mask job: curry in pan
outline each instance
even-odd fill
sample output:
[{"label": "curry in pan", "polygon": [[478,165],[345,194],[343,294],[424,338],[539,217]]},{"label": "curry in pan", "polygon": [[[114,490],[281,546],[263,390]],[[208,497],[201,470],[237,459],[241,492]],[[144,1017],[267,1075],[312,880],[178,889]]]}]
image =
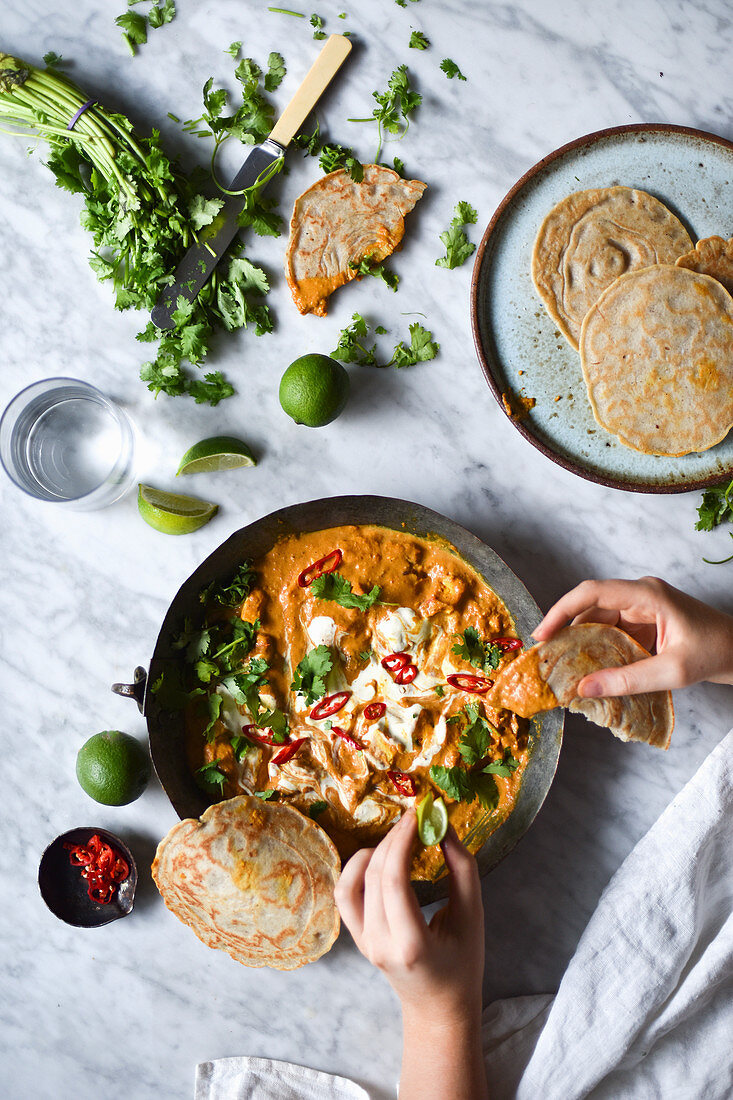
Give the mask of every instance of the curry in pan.
[{"label": "curry in pan", "polygon": [[[201,591],[203,623],[188,622],[172,643],[183,659],[184,677],[162,676],[153,687],[164,707],[175,694],[185,710],[187,758],[198,783],[219,800],[246,793],[288,803],[316,820],[333,839],[344,859],[359,847],[374,845],[407,809],[430,791],[445,798],[451,824],[472,849],[472,828],[489,812],[496,828],[513,809],[527,759],[528,723],[509,711],[488,706],[485,698],[494,677],[522,648],[505,604],[450,545],[377,526],[347,526],[281,538],[260,560],[242,564],[235,576]],[[439,847],[421,849],[414,860],[413,878],[432,880],[440,875],[443,863]]]}]

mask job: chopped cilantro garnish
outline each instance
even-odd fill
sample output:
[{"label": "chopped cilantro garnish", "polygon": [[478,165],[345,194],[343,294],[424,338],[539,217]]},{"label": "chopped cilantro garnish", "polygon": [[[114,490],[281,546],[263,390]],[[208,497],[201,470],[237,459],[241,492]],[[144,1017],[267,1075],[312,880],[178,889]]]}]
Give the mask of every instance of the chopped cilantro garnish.
[{"label": "chopped cilantro garnish", "polygon": [[273,789],[268,789],[264,790],[258,791],[253,792],[254,796],[262,800],[263,801],[267,801],[277,796],[278,792]]},{"label": "chopped cilantro garnish", "polygon": [[728,483],[723,483],[704,491],[701,503],[697,509],[699,518],[695,525],[695,530],[709,531],[725,521],[733,522],[733,479]]},{"label": "chopped cilantro garnish", "polygon": [[241,49],[242,45],[242,41],[233,41],[230,45],[224,52],[228,54],[236,60],[239,58],[239,53]]},{"label": "chopped cilantro garnish", "polygon": [[486,642],[481,639],[476,628],[468,626],[461,637],[462,640],[452,646],[452,652],[483,671],[488,672],[498,668],[503,655],[501,648],[490,642]]},{"label": "chopped cilantro garnish", "polygon": [[450,768],[432,765],[429,772],[432,781],[451,798],[457,801],[470,802],[477,799],[486,810],[493,811],[498,806],[499,798],[498,788],[492,775],[481,772],[469,772],[459,765]]},{"label": "chopped cilantro garnish", "polygon": [[435,690],[434,688],[435,693],[439,698],[443,698],[445,694],[445,688],[441,685],[436,685]]},{"label": "chopped cilantro garnish", "polygon": [[43,56],[43,62],[49,67],[59,67],[63,62],[63,57],[54,51],[50,51]]},{"label": "chopped cilantro garnish", "polygon": [[488,723],[479,714],[478,704],[470,704],[465,707],[467,726],[463,729],[459,745],[459,751],[464,760],[469,767],[474,765],[480,761],[486,756],[491,739],[492,730]]},{"label": "chopped cilantro garnish", "polygon": [[[410,344],[408,348],[402,341],[395,346],[391,360],[385,364],[378,363],[376,353],[376,343],[369,348],[364,342],[369,332],[368,322],[359,314],[354,312],[351,324],[341,331],[336,349],[331,352],[332,357],[344,362],[352,362],[362,366],[388,366],[403,367],[434,358],[440,346],[432,340],[432,333],[417,323],[410,325]],[[374,330],[378,335],[387,332],[381,325]]]},{"label": "chopped cilantro garnish", "polygon": [[314,820],[328,808],[328,803],[322,800],[318,800],[311,803],[308,810],[310,818]]},{"label": "chopped cilantro garnish", "polygon": [[266,91],[271,92],[275,91],[280,85],[286,74],[286,67],[282,55],[276,52],[270,52],[268,59],[268,70],[264,78],[264,86]]},{"label": "chopped cilantro garnish", "polygon": [[322,18],[314,12],[310,17],[309,22],[314,29],[313,38],[317,40],[321,40],[327,38],[326,34],[323,30],[324,22]]},{"label": "chopped cilantro garnish", "polygon": [[418,321],[409,325],[410,339],[409,347],[402,342],[397,345],[394,350],[391,364],[398,368],[414,365],[418,362],[431,360],[437,355],[440,345],[432,340],[432,333],[423,327]]},{"label": "chopped cilantro garnish", "polygon": [[223,788],[227,777],[219,766],[220,761],[216,760],[202,766],[195,772],[195,776],[199,779],[201,783],[208,791],[217,790],[219,794],[223,794]]},{"label": "chopped cilantro garnish", "polygon": [[360,161],[354,156],[353,149],[332,143],[325,143],[322,148],[319,157],[319,164],[325,174],[341,169],[346,169],[355,182],[361,182],[363,178],[363,167]]},{"label": "chopped cilantro garnish", "polygon": [[300,662],[294,671],[290,690],[302,694],[307,705],[314,703],[326,693],[326,679],[333,666],[333,659],[330,648],[325,645],[319,645],[309,652]]},{"label": "chopped cilantro garnish", "polygon": [[399,282],[399,277],[394,273],[385,268],[383,264],[371,264],[369,254],[358,263],[351,261],[348,266],[353,270],[357,271],[360,276],[372,276],[381,279],[392,290],[396,293]]},{"label": "chopped cilantro garnish", "polygon": [[519,761],[512,756],[509,749],[505,749],[502,758],[491,762],[482,769],[484,773],[498,775],[502,777],[510,777],[519,766]]},{"label": "chopped cilantro garnish", "polygon": [[351,582],[337,572],[331,572],[315,578],[310,587],[310,591],[318,598],[333,601],[345,608],[354,608],[361,611],[368,610],[379,598],[381,590],[379,586],[373,586],[369,592],[362,595],[357,594],[352,591]]},{"label": "chopped cilantro garnish", "polygon": [[446,58],[440,63],[440,68],[450,80],[456,77],[462,81],[466,81],[466,78],[455,62],[448,58]]},{"label": "chopped cilantro garnish", "polygon": [[409,117],[422,101],[422,96],[411,89],[407,66],[403,64],[393,71],[389,79],[386,91],[382,93],[376,91],[372,93],[377,105],[368,119],[349,119],[358,122],[376,120],[378,127],[378,147],[374,160],[378,163],[382,145],[384,132],[404,137],[408,130],[410,121]]},{"label": "chopped cilantro garnish", "polygon": [[218,603],[228,607],[237,607],[244,601],[251,591],[255,583],[256,575],[251,566],[251,562],[245,561],[237,569],[231,580],[225,583],[213,581],[200,592],[199,596],[200,602],[204,604],[210,602]]}]

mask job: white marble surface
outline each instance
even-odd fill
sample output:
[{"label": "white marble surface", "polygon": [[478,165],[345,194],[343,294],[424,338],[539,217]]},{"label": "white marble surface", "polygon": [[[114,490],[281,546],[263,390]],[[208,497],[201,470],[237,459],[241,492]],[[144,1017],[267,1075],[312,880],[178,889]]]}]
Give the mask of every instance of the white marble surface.
[{"label": "white marble surface", "polygon": [[[696,494],[650,498],[598,488],[550,464],[512,429],[485,385],[472,349],[468,312],[469,265],[449,273],[433,266],[456,200],[474,203],[482,230],[504,193],[534,161],[568,139],[605,126],[640,121],[674,121],[733,137],[732,26],[727,0],[632,0],[495,3],[425,0],[402,9],[389,0],[318,0],[329,30],[354,30],[355,54],[320,114],[333,137],[373,156],[373,130],[344,120],[370,111],[370,93],[406,60],[425,101],[406,140],[387,149],[430,185],[394,266],[403,279],[397,296],[374,281],[345,289],[325,320],[296,315],[280,272],[283,241],[252,241],[248,250],[272,271],[277,331],[260,340],[245,332],[224,340],[216,361],[236,383],[240,393],[214,411],[180,399],[152,398],[138,380],[137,317],[115,313],[88,267],[76,200],[55,188],[38,152],[28,159],[25,142],[0,137],[0,247],[3,255],[0,403],[32,380],[59,373],[89,379],[128,408],[140,430],[140,478],[171,489],[178,458],[193,440],[218,432],[242,434],[259,450],[258,468],[191,480],[189,489],[222,504],[217,518],[197,534],[176,540],[157,534],[140,522],[132,496],[97,514],[75,514],[32,502],[2,480],[2,674],[4,768],[1,937],[2,1094],[12,1100],[94,1096],[122,1089],[137,1100],[190,1095],[197,1060],[241,1053],[281,1057],[388,1087],[396,1079],[401,1041],[397,1005],[384,979],[359,957],[346,933],[325,960],[294,974],[247,970],[203,946],[164,909],[145,870],[157,842],[176,817],[155,782],[137,803],[119,810],[96,807],[73,777],[76,750],[93,731],[116,727],[144,737],[144,725],[133,705],[110,694],[109,685],[148,660],[168,600],[196,564],[235,529],[282,504],[338,493],[372,492],[420,501],[465,524],[502,554],[544,607],[582,577],[657,574],[713,603],[733,610],[730,569],[700,562],[729,552],[727,533],[694,533]],[[485,997],[554,990],[603,887],[620,862],[731,724],[732,691],[704,685],[677,697],[676,735],[667,755],[620,743],[579,721],[569,721],[557,777],[540,817],[514,854],[484,882],[488,945]],[[267,13],[265,3],[180,3],[176,23],[161,29],[133,61],[113,25],[114,7],[85,0],[4,0],[1,48],[36,61],[50,48],[73,60],[73,76],[92,94],[129,112],[140,126],[160,125],[171,149],[202,157],[201,143],[182,138],[166,114],[195,115],[203,80],[231,72],[223,49],[238,38],[256,59],[280,48],[289,69],[276,101],[283,105],[317,50],[306,21]],[[295,427],[278,408],[277,386],[283,367],[308,349],[328,352],[354,309],[371,314],[401,337],[410,321],[401,311],[422,310],[442,347],[440,359],[403,372],[352,371],[353,393],[348,409],[336,423],[319,431]],[[35,878],[41,851],[56,833],[86,822],[115,829],[133,845],[143,873],[133,917],[97,931],[73,930],[53,918],[40,901]],[[284,208],[319,170],[296,154],[282,186]],[[406,50],[411,27],[423,29],[434,45],[425,54]],[[447,81],[437,66],[447,54],[462,67],[468,82]],[[722,212],[721,232],[733,232],[733,204]]]}]

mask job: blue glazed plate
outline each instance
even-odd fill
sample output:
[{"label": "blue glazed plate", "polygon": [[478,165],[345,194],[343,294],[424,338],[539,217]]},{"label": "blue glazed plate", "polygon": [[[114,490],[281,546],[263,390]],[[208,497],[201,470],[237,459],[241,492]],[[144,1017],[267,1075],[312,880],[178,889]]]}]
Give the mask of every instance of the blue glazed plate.
[{"label": "blue glazed plate", "polygon": [[656,196],[683,221],[694,240],[716,234],[727,238],[733,234],[733,143],[710,133],[669,125],[645,124],[604,130],[578,139],[547,156],[522,177],[500,204],[479,246],[474,267],[471,292],[472,325],[478,357],[490,388],[505,412],[504,395],[516,406],[524,398],[534,398],[536,403],[522,418],[511,421],[518,431],[552,461],[588,480],[629,491],[671,493],[706,487],[733,476],[733,431],[719,444],[708,451],[675,458],[646,455],[627,448],[594,421],[578,357],[546,313],[531,279],[531,256],[537,231],[550,208],[573,191],[618,185],[640,188]]}]

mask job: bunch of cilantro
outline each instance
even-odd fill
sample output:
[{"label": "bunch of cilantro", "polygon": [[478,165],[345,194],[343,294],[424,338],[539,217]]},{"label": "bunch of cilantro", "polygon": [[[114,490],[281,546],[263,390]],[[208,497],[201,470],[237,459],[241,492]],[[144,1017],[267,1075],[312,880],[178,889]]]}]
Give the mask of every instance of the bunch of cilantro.
[{"label": "bunch of cilantro", "polygon": [[[172,278],[181,258],[219,211],[224,200],[206,195],[207,174],[199,170],[188,175],[165,155],[157,129],[148,138],[138,138],[129,119],[96,103],[86,107],[88,96],[63,74],[52,68],[42,70],[0,53],[0,125],[45,139],[50,148],[47,164],[60,187],[83,197],[82,225],[91,233],[95,245],[89,262],[100,280],[113,283],[117,308],[150,310]],[[159,342],[154,359],[144,364],[140,375],[154,394],[191,395],[196,402],[214,405],[235,391],[218,370],[197,376],[187,366],[202,366],[216,330],[253,326],[257,335],[272,331],[272,320],[263,299],[269,288],[265,272],[241,255],[241,246],[235,242],[192,304],[179,297],[172,332],[159,330],[150,322],[137,338],[143,342]],[[222,116],[227,92],[211,93],[211,80],[204,88],[204,120],[221,143],[222,130],[248,142],[258,142],[269,130],[274,110],[259,89],[260,69],[247,58],[236,70],[242,85],[242,105],[229,117]],[[260,233],[279,234],[279,219],[252,194],[247,195],[242,220]],[[66,126],[81,107],[85,107],[70,131]]]}]

